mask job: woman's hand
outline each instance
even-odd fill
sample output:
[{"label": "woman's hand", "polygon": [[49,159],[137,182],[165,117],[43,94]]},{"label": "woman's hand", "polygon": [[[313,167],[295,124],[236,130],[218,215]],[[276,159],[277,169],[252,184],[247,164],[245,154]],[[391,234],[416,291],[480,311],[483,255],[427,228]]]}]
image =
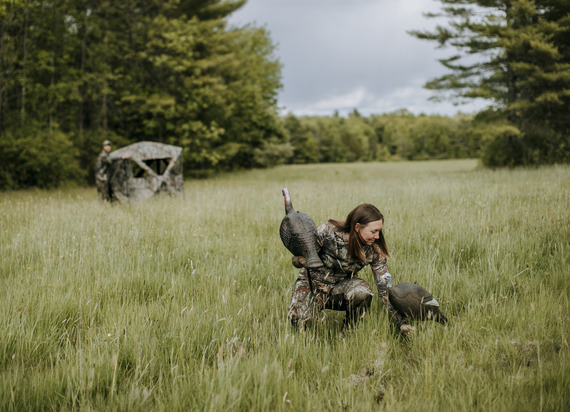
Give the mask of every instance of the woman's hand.
[{"label": "woman's hand", "polygon": [[297,268],[302,268],[304,267],[306,263],[306,259],[302,256],[293,256],[292,259],[292,264]]},{"label": "woman's hand", "polygon": [[400,330],[401,334],[405,337],[408,337],[414,334],[415,332],[415,327],[412,326],[407,324],[404,324],[400,326]]}]

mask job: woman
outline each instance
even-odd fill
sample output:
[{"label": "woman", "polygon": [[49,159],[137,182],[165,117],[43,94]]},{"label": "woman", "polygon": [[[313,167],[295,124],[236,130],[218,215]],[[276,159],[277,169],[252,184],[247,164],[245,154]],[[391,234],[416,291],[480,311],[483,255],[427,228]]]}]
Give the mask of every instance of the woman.
[{"label": "woman", "polygon": [[387,260],[389,254],[383,234],[384,217],[376,207],[370,204],[361,204],[352,210],[344,221],[330,220],[318,227],[318,237],[319,255],[325,266],[318,269],[311,269],[309,275],[304,267],[305,259],[301,257],[293,257],[293,265],[302,269],[293,289],[288,316],[292,323],[304,325],[311,321],[320,310],[325,309],[342,310],[346,311],[345,328],[350,327],[364,316],[370,305],[373,294],[369,286],[364,280],[357,277],[357,273],[364,267],[370,264],[379,294],[393,321],[403,335],[407,336],[415,331],[413,327],[404,323],[404,317],[395,311],[388,300],[387,293],[387,277],[388,273]]}]

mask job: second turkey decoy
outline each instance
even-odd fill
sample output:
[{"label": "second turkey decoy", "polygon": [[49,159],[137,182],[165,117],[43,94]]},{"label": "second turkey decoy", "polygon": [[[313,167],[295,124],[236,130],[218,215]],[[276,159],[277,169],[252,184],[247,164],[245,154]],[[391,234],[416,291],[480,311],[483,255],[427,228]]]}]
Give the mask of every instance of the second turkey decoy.
[{"label": "second turkey decoy", "polygon": [[391,276],[388,279],[388,298],[393,307],[401,314],[406,317],[419,320],[430,319],[438,322],[444,324],[449,321],[440,311],[439,303],[428,291],[418,284],[404,282],[391,287]]},{"label": "second turkey decoy", "polygon": [[306,214],[294,210],[291,201],[288,189],[284,187],[282,191],[284,197],[286,214],[281,223],[280,228],[280,233],[281,239],[286,248],[295,256],[302,256],[306,259],[305,268],[312,269],[322,267],[323,263],[319,257],[317,251],[317,228],[311,217]]}]

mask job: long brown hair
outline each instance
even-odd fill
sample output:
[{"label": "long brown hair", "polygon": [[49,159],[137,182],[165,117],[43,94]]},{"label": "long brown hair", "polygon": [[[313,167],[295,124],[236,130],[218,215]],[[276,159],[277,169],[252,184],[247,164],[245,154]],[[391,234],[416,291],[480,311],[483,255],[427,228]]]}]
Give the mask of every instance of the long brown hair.
[{"label": "long brown hair", "polygon": [[[365,263],[365,257],[363,251],[363,245],[360,236],[356,231],[355,227],[358,222],[362,227],[371,222],[381,220],[384,222],[384,218],[381,212],[372,204],[364,203],[354,208],[347,216],[345,221],[330,219],[329,222],[335,226],[340,232],[348,233],[349,237],[348,244],[348,251],[350,257]],[[379,237],[374,243],[386,257],[390,257],[382,229],[379,233]]]}]

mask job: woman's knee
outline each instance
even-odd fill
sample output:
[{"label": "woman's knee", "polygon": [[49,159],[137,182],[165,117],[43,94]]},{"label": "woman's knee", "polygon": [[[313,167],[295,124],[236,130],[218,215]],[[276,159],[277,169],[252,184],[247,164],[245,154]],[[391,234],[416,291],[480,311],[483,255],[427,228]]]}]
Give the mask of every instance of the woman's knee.
[{"label": "woman's knee", "polygon": [[352,279],[350,287],[346,295],[348,301],[351,306],[355,307],[359,307],[363,306],[367,307],[370,306],[372,300],[373,294],[368,284],[364,280],[360,279]]}]

